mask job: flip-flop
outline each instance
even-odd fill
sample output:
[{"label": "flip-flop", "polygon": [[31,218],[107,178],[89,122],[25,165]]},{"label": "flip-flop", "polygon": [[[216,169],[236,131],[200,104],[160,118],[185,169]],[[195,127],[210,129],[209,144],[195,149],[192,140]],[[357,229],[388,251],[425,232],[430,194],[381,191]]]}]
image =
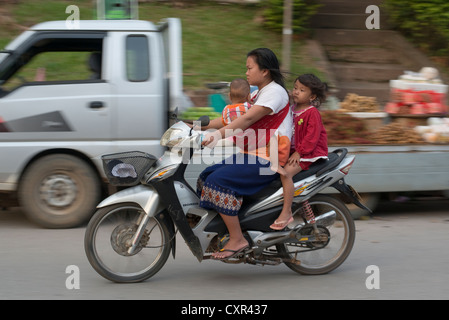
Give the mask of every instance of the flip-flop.
[{"label": "flip-flop", "polygon": [[[284,229],[288,226],[287,225],[294,221],[293,217],[290,217],[288,220],[278,221],[277,220],[271,225],[270,226],[271,229],[279,231]],[[276,226],[276,225],[280,225],[281,226]]]},{"label": "flip-flop", "polygon": [[245,251],[251,247],[248,245],[247,245],[242,248],[237,250],[226,249],[222,249],[218,251],[221,252],[232,252],[232,254],[228,256],[221,258],[216,258],[212,256],[211,257],[212,259],[217,260],[226,260],[235,257],[241,253]]}]

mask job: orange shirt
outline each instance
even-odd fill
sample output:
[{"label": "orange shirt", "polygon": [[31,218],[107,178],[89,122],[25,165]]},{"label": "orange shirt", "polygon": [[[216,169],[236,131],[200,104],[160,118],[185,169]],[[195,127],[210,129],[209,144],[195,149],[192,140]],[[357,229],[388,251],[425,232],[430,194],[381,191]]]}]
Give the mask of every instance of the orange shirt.
[{"label": "orange shirt", "polygon": [[225,126],[231,123],[232,121],[245,114],[251,106],[251,104],[247,102],[243,103],[239,103],[230,105],[228,105],[223,109],[222,114],[222,121],[224,125]]}]

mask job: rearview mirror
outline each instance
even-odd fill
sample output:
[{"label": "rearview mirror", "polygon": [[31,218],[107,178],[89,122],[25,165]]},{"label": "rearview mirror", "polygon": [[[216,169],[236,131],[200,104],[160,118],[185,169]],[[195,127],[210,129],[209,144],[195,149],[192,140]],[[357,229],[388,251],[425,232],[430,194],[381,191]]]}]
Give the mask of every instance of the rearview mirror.
[{"label": "rearview mirror", "polygon": [[199,121],[200,122],[202,127],[205,126],[209,125],[210,121],[210,120],[209,116],[205,115],[201,116],[197,121]]}]

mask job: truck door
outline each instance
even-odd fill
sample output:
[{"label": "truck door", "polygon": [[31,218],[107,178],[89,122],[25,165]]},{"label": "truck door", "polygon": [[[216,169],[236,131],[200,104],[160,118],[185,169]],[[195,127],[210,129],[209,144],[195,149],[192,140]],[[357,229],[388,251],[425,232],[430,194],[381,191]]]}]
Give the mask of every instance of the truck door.
[{"label": "truck door", "polygon": [[158,157],[164,151],[160,145],[160,139],[167,127],[167,104],[166,91],[164,87],[163,70],[163,58],[160,52],[161,41],[157,32],[139,32],[110,32],[111,41],[108,50],[113,55],[107,69],[111,72],[111,76],[114,80],[114,91],[117,101],[117,111],[113,118],[114,134],[118,150],[143,150]]}]

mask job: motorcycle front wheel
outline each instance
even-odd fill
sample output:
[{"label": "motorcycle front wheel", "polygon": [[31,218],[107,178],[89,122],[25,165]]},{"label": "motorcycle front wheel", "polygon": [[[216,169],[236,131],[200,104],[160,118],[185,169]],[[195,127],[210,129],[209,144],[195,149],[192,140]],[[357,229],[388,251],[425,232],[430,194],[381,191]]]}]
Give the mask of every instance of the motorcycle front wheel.
[{"label": "motorcycle front wheel", "polygon": [[151,217],[146,225],[141,238],[133,253],[128,253],[132,240],[145,214],[141,208],[134,204],[118,204],[99,209],[91,219],[86,229],[84,244],[87,257],[93,268],[103,277],[114,282],[129,283],[143,281],[153,276],[163,267],[168,258],[171,249],[170,245],[169,232],[166,226],[155,217]]},{"label": "motorcycle front wheel", "polygon": [[[285,259],[299,260],[299,264],[296,263],[284,262],[290,269],[301,274],[310,275],[318,275],[328,273],[340,266],[346,259],[352,250],[355,238],[355,227],[353,219],[349,210],[340,200],[328,195],[317,195],[308,200],[314,213],[315,217],[335,210],[336,218],[331,225],[323,227],[318,225],[318,231],[323,237],[321,241],[307,245],[300,245],[296,242],[279,244],[276,246],[279,254]],[[314,234],[313,226],[307,226],[302,229],[305,236]],[[303,222],[302,217],[298,214],[294,214],[295,222],[289,225],[297,224]]]}]

